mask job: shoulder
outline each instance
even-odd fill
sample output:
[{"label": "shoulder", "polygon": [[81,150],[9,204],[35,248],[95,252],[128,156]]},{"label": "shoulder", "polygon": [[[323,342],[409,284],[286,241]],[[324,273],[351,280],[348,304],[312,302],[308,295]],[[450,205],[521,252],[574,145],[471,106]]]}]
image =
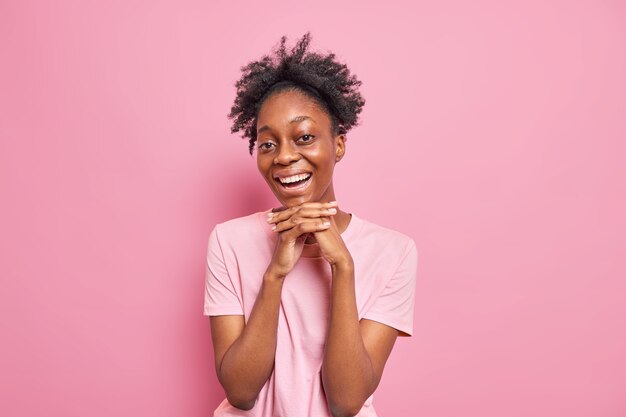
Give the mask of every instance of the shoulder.
[{"label": "shoulder", "polygon": [[234,232],[240,232],[244,230],[248,229],[252,227],[259,227],[259,222],[260,216],[264,213],[259,211],[254,213],[234,218],[229,219],[215,224],[214,229],[218,229],[220,234],[230,234]]},{"label": "shoulder", "polygon": [[211,237],[217,239],[221,245],[227,245],[232,246],[244,244],[245,245],[253,244],[261,239],[267,238],[268,233],[262,221],[266,213],[262,211],[258,211],[253,213],[219,222],[214,225],[210,233]]},{"label": "shoulder", "polygon": [[382,225],[366,219],[361,218],[362,226],[360,231],[358,240],[364,242],[376,242],[376,247],[383,247],[387,250],[401,254],[415,248],[415,242],[413,238],[407,234],[396,229]]}]

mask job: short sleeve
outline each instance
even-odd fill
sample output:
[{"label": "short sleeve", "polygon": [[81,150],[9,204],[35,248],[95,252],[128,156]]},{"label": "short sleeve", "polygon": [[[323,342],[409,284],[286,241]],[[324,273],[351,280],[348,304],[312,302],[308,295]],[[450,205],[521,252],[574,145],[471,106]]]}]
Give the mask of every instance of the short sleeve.
[{"label": "short sleeve", "polygon": [[208,241],[208,246],[206,258],[205,281],[204,311],[203,315],[207,316],[218,315],[244,315],[243,308],[227,269],[224,259],[222,247],[218,235],[218,225],[216,225],[210,234]]},{"label": "short sleeve", "polygon": [[413,332],[413,320],[415,300],[415,292],[417,272],[418,255],[416,246],[414,240],[409,238],[407,245],[401,257],[397,268],[372,306],[363,317],[364,318],[382,323],[392,327],[399,331],[399,336],[412,336]]}]

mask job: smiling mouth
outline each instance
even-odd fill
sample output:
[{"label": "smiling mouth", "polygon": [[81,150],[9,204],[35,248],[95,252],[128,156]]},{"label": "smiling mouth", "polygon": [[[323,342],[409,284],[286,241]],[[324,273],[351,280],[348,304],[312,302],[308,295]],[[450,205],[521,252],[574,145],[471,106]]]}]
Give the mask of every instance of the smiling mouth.
[{"label": "smiling mouth", "polygon": [[282,183],[279,178],[275,180],[279,183],[280,187],[286,190],[297,190],[306,188],[309,184],[311,180],[312,176],[312,173],[309,173],[307,177],[301,180],[296,181],[288,183]]}]

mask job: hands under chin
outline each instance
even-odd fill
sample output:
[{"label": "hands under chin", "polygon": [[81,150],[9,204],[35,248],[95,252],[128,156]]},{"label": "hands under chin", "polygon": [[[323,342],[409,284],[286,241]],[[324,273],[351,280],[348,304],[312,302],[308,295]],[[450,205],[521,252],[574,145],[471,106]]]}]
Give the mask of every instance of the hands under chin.
[{"label": "hands under chin", "polygon": [[275,271],[280,271],[280,275],[285,276],[293,269],[302,252],[304,240],[308,238],[317,242],[322,256],[333,268],[348,268],[353,267],[352,258],[338,230],[335,216],[338,211],[336,201],[327,203],[315,202],[306,202],[289,207],[282,207],[274,209],[268,215],[268,222],[275,225],[271,228],[279,234],[271,264]]},{"label": "hands under chin", "polygon": [[334,216],[330,216],[330,226],[327,230],[313,232],[311,233],[319,245],[322,256],[331,266],[341,268],[346,267],[353,267],[353,259],[340,234]]}]

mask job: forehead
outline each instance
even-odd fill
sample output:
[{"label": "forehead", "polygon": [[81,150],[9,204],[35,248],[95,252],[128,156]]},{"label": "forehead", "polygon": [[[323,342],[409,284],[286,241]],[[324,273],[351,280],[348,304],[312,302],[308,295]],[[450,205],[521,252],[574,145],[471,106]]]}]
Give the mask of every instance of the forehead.
[{"label": "forehead", "polygon": [[316,124],[329,124],[330,118],[314,99],[304,94],[297,91],[282,91],[273,94],[264,101],[257,115],[257,126],[271,125],[272,127],[276,127],[288,125],[290,120],[298,116],[309,116],[315,120]]}]

